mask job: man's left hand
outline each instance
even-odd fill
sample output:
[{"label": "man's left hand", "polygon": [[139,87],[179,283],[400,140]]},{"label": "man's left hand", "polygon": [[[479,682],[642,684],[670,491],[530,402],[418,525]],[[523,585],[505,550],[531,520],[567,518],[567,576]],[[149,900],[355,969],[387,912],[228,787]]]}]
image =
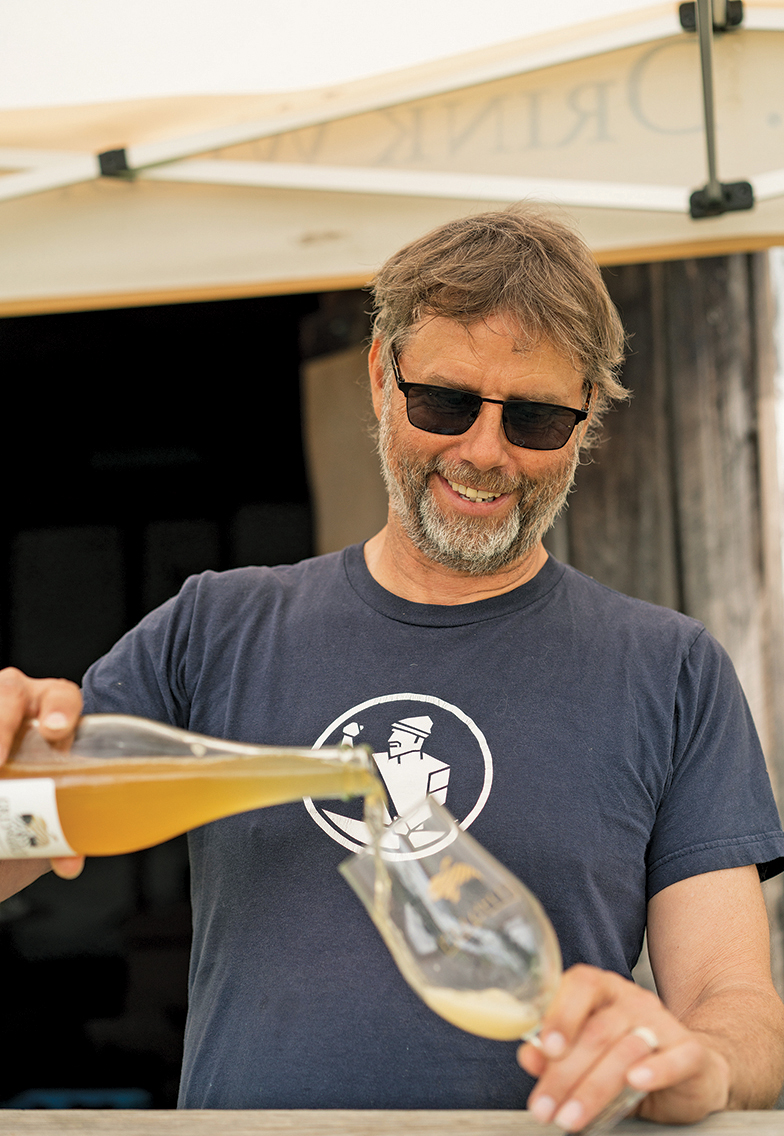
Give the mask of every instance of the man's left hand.
[{"label": "man's left hand", "polygon": [[707,1038],[687,1029],[665,1007],[656,996],[615,974],[579,964],[566,972],[545,1018],[537,1046],[529,1042],[519,1050],[520,1065],[539,1081],[527,1105],[541,1123],[553,1122],[570,1132],[581,1129],[627,1086],[650,1094],[637,1109],[640,1115],[662,1122],[687,1123],[728,1106],[730,1070],[726,1059],[709,1046]]},{"label": "man's left hand", "polygon": [[768,922],[756,867],[752,865],[701,874],[675,883],[655,894],[648,904],[647,936],[651,964],[659,997],[616,974],[580,964],[567,970],[543,1021],[538,1040],[541,1048],[529,1043],[519,1049],[520,1065],[539,1080],[528,1101],[536,1118],[575,1132],[588,1123],[628,1085],[647,1094],[635,1111],[641,1116],[662,1123],[692,1123],[719,1109],[771,1109],[784,1082],[784,1008],[771,980]]}]

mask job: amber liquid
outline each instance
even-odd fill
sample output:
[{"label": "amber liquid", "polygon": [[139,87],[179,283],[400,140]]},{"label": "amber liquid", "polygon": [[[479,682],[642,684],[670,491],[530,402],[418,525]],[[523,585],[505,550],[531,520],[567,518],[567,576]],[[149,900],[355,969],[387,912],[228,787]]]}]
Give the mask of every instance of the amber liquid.
[{"label": "amber liquid", "polygon": [[414,989],[431,1009],[454,1025],[468,1032],[490,1039],[512,1041],[521,1039],[536,1029],[542,1016],[535,1006],[519,1001],[510,992],[496,988],[482,990],[454,989],[417,984]]},{"label": "amber liquid", "polygon": [[498,988],[490,988],[481,990],[432,985],[427,982],[419,968],[412,964],[410,949],[379,903],[379,891],[377,886],[372,918],[405,980],[431,1010],[460,1029],[490,1039],[507,1041],[520,1040],[537,1029],[545,1006],[552,999],[561,974],[554,975],[551,988],[538,994],[534,1003],[519,1000],[512,992]]},{"label": "amber liquid", "polygon": [[9,762],[0,768],[0,778],[52,777],[55,781],[57,805],[64,834],[74,851],[86,855],[109,855],[131,852],[154,845],[208,822],[240,812],[304,798],[344,798],[378,793],[380,782],[371,769],[334,759],[283,752],[261,756],[172,757],[99,760],[73,757],[53,762]]}]

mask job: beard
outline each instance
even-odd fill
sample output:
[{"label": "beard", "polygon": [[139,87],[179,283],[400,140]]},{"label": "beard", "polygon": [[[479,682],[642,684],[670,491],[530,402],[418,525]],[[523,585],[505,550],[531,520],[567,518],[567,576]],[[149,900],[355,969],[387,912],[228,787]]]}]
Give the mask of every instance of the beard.
[{"label": "beard", "polygon": [[[572,488],[579,459],[579,447],[571,447],[557,468],[545,475],[536,478],[521,474],[511,478],[496,470],[480,472],[468,462],[449,462],[439,457],[423,460],[405,453],[394,422],[390,401],[385,397],[379,424],[378,447],[382,470],[392,509],[412,543],[432,561],[454,571],[473,576],[490,575],[511,567],[534,549],[560,513]],[[496,494],[517,494],[518,500],[513,510],[500,518],[446,514],[440,509],[430,488],[432,474],[438,474],[453,482]]]}]

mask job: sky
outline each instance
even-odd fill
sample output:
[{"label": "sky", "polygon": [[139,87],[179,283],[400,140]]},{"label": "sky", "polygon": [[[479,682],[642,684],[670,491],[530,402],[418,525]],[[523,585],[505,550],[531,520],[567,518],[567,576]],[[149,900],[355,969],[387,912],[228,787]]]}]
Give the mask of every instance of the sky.
[{"label": "sky", "polygon": [[281,0],[0,0],[0,108],[79,104],[142,97],[222,93],[243,94],[316,87],[398,68],[608,15],[652,6],[650,0],[444,0]]}]

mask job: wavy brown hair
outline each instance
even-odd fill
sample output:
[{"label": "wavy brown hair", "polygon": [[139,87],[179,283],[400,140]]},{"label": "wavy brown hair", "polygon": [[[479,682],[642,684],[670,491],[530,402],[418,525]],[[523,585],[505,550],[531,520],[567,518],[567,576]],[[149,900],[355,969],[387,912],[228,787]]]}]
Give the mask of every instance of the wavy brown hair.
[{"label": "wavy brown hair", "polygon": [[601,417],[614,401],[630,396],[616,376],[624,357],[625,336],[621,321],[608,293],[597,264],[584,242],[572,229],[538,208],[519,206],[453,220],[405,246],[382,266],[373,283],[374,312],[373,335],[381,340],[384,369],[389,375],[392,353],[399,354],[419,322],[429,316],[446,317],[467,327],[494,314],[507,318],[523,349],[534,347],[541,338],[550,341],[584,377],[585,387],[594,386],[592,425],[583,446],[594,443]]}]

